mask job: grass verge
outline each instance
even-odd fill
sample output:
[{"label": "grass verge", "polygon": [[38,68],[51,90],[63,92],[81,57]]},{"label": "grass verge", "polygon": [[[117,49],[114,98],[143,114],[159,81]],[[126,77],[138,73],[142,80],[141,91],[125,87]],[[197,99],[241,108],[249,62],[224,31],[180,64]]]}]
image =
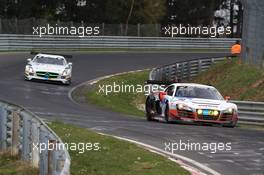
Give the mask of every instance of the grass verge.
[{"label": "grass verge", "polygon": [[62,139],[66,143],[99,143],[100,149],[99,151],[87,151],[82,154],[75,151],[69,151],[72,160],[71,171],[71,175],[82,175],[80,174],[88,175],[125,175],[176,175],[174,174],[183,175],[190,173],[179,166],[175,163],[162,156],[152,153],[133,144],[126,142],[107,136],[100,135],[86,129],[64,124],[58,122],[54,122],[49,125]]},{"label": "grass verge", "polygon": [[240,128],[252,130],[264,131],[264,125],[260,125],[248,124],[244,124],[238,123],[237,127]]},{"label": "grass verge", "polygon": [[210,84],[217,88],[221,93],[222,95],[231,96],[231,100],[237,100],[260,101],[264,102],[264,74],[263,70],[257,68],[252,66],[238,63],[238,59],[233,59],[231,62],[227,60],[213,66],[208,70],[200,74],[191,81],[197,83],[206,84]]},{"label": "grass verge", "polygon": [[102,80],[93,85],[92,87],[85,92],[86,101],[96,105],[101,106],[114,111],[124,113],[131,115],[139,116],[143,117],[145,115],[142,109],[142,104],[146,103],[145,102],[145,97],[143,92],[141,93],[122,92],[118,93],[110,93],[108,94],[100,92],[100,90],[99,86],[113,85],[114,81],[116,84],[123,85],[132,85],[135,87],[138,85],[144,85],[144,82],[148,79],[149,75],[149,70],[144,70],[146,71],[143,71],[131,73],[119,75]]},{"label": "grass verge", "polygon": [[11,154],[5,153],[0,153],[0,175],[35,175],[39,175],[38,170],[34,169],[33,168],[29,166],[29,164],[18,159],[20,158],[16,157],[13,157],[9,155]]}]

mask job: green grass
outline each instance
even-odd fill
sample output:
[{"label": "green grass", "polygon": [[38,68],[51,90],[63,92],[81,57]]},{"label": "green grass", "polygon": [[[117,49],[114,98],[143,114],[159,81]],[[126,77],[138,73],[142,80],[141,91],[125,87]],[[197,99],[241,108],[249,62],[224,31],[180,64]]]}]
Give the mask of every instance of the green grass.
[{"label": "green grass", "polygon": [[231,100],[239,100],[260,101],[264,101],[264,71],[256,68],[252,66],[238,63],[238,58],[231,61],[225,61],[216,65],[212,66],[209,70],[202,73],[192,80],[192,82],[204,84],[211,84],[219,90],[223,96],[231,96]]},{"label": "green grass", "polygon": [[146,103],[145,102],[145,97],[143,93],[132,93],[128,92],[120,93],[111,93],[107,95],[104,93],[99,93],[99,85],[113,85],[113,82],[120,85],[124,84],[125,85],[143,85],[144,83],[148,78],[149,74],[149,70],[144,70],[146,71],[143,71],[132,73],[125,74],[112,77],[102,80],[97,83],[90,89],[86,92],[86,100],[96,105],[101,106],[114,111],[128,114],[138,116],[144,116],[144,112],[136,107],[137,105]]},{"label": "green grass", "polygon": [[243,124],[239,123],[237,126],[239,128],[249,129],[254,130],[264,131],[264,125],[260,125],[248,124]]},{"label": "green grass", "polygon": [[20,161],[18,157],[13,157],[9,155],[11,154],[5,153],[0,153],[0,175],[34,175],[38,175],[38,171],[37,170],[30,167],[28,163]]},{"label": "green grass", "polygon": [[85,153],[81,154],[75,151],[69,151],[72,160],[71,171],[71,175],[139,175],[184,175],[190,173],[180,167],[175,163],[162,156],[152,153],[137,146],[133,144],[119,140],[109,136],[100,135],[86,129],[64,124],[58,122],[54,122],[49,125],[62,139],[66,143],[99,143],[100,149],[99,151],[86,151]]},{"label": "green grass", "polygon": [[[233,59],[231,62],[226,60],[218,64],[214,65],[208,70],[199,74],[196,78],[195,78],[190,82],[205,84],[209,84],[214,86],[220,91],[223,96],[231,96],[232,101],[233,100],[264,101],[264,74],[263,70],[258,69],[252,66],[243,64],[238,64],[238,59]],[[126,84],[130,85],[143,84],[148,78],[149,71],[143,71],[141,72],[129,73],[116,76],[102,80],[95,84],[92,88],[88,89],[85,93],[86,101],[92,103],[96,105],[101,106],[114,111],[141,117],[145,115],[143,110],[139,110],[138,106],[142,106],[145,102],[145,96],[141,93],[113,93],[106,95],[102,93],[98,93],[99,91],[99,85],[111,85],[114,81],[117,84]]]}]

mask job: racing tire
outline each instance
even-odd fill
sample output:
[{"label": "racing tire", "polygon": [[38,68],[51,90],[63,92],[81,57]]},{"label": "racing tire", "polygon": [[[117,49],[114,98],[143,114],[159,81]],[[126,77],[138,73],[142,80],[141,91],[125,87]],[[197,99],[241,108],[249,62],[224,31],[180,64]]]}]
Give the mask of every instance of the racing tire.
[{"label": "racing tire", "polygon": [[71,79],[69,79],[66,83],[65,81],[65,85],[70,85],[71,83]]},{"label": "racing tire", "polygon": [[233,121],[235,122],[232,122],[229,124],[224,125],[224,127],[233,128],[235,128],[237,123],[237,121]]},{"label": "racing tire", "polygon": [[148,97],[145,104],[146,116],[147,121],[154,121],[153,116],[154,116],[152,112],[153,110],[152,106],[153,104],[153,100],[152,100],[149,98]]},{"label": "racing tire", "polygon": [[31,81],[27,78],[28,77],[24,75],[24,80],[27,81]]},{"label": "racing tire", "polygon": [[170,105],[166,104],[165,113],[165,117],[164,118],[166,123],[170,123],[169,116],[169,106]]}]

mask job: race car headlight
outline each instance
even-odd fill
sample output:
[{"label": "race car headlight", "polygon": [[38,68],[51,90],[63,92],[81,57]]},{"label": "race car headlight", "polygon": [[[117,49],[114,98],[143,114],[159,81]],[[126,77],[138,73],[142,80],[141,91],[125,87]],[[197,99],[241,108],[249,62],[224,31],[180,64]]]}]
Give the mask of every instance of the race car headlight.
[{"label": "race car headlight", "polygon": [[215,110],[214,110],[213,114],[214,116],[218,116],[219,115],[219,111]]},{"label": "race car headlight", "polygon": [[69,74],[69,70],[67,69],[65,69],[62,74],[62,76],[67,76]]},{"label": "race car headlight", "polygon": [[198,115],[202,115],[203,114],[203,110],[202,109],[198,109],[197,112]]},{"label": "race car headlight", "polygon": [[184,104],[180,104],[182,103],[178,104],[177,105],[177,109],[179,110],[183,110],[192,111],[192,108]]},{"label": "race car headlight", "polygon": [[231,114],[235,111],[234,110],[233,108],[229,108],[223,111],[225,112],[222,113]]},{"label": "race car headlight", "polygon": [[31,74],[35,73],[34,72],[33,68],[31,66],[27,65],[25,71]]},{"label": "race car headlight", "polygon": [[184,105],[182,104],[178,104],[177,107],[179,109],[183,109],[184,107]]}]

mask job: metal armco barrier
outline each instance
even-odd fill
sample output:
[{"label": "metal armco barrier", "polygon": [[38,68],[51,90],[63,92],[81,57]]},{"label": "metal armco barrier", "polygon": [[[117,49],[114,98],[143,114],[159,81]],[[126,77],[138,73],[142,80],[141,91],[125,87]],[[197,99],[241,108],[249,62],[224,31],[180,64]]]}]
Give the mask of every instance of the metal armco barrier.
[{"label": "metal armco barrier", "polygon": [[221,52],[229,52],[230,48],[238,39],[222,38],[176,38],[154,37],[137,37],[103,36],[78,37],[74,36],[44,36],[40,37],[35,35],[23,35],[1,34],[0,37],[0,50],[7,51],[25,50],[40,49],[74,49],[97,48],[125,48],[130,49],[132,48],[145,49],[192,49],[209,50]]},{"label": "metal armco barrier", "polygon": [[[48,150],[49,143],[63,144],[62,140],[58,136],[39,118],[32,113],[21,107],[16,105],[1,101],[0,102],[0,151],[5,152],[9,152],[13,155],[17,155],[21,157],[22,160],[27,161],[31,163],[32,167],[39,169],[39,175],[70,175],[70,162],[71,160],[68,151],[65,149],[54,149],[50,146]],[[47,149],[40,151],[40,144],[45,145]]]},{"label": "metal armco barrier", "polygon": [[199,73],[208,69],[211,65],[219,62],[224,60],[225,58],[220,57],[222,58],[204,58],[198,59],[182,62],[180,62],[155,68],[151,71],[151,75],[150,75],[152,80],[167,81],[173,81],[178,82],[187,81],[199,74]]},{"label": "metal armco barrier", "polygon": [[231,101],[234,103],[238,106],[239,114],[239,120],[245,122],[251,122],[260,124],[264,124],[264,102],[260,102],[242,101]]},{"label": "metal armco barrier", "polygon": [[[166,65],[152,69],[149,76],[150,80],[157,80],[167,82],[186,82],[190,80],[192,78],[196,76],[201,72],[206,70],[211,66],[216,63],[217,63],[226,59],[227,58],[200,58],[202,59],[197,59],[183,62],[173,63],[175,64]],[[239,122],[250,123],[255,124],[259,124],[263,125],[264,123],[264,102],[239,101],[230,101],[234,103],[238,106],[239,120]]]}]

